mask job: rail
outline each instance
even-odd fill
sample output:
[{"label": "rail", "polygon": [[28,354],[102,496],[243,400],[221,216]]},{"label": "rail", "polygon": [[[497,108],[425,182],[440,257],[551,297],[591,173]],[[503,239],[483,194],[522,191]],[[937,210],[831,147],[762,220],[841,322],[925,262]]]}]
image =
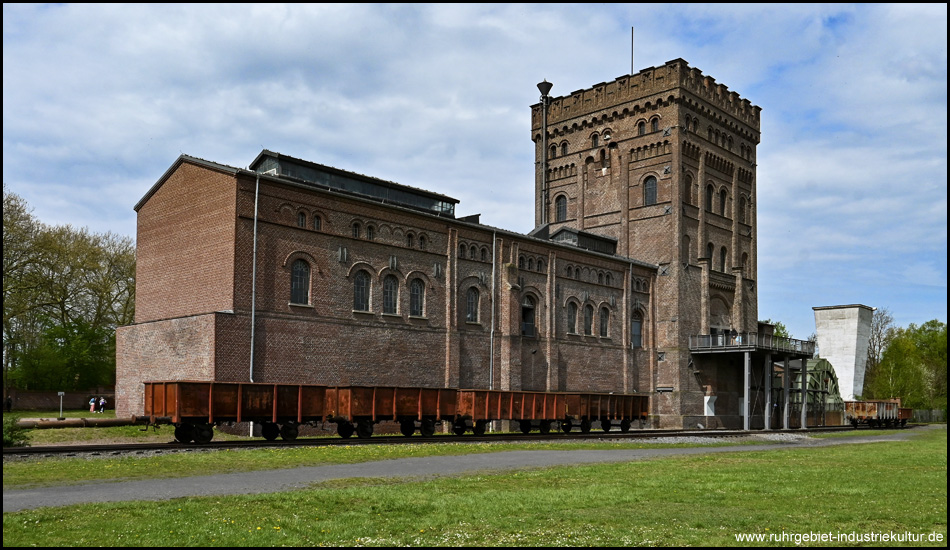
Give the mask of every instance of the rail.
[{"label": "rail", "polygon": [[743,333],[729,334],[724,333],[711,335],[694,335],[689,337],[689,351],[718,350],[743,350],[752,349],[785,352],[808,355],[814,355],[815,343],[812,341],[794,339],[771,335],[754,333]]}]

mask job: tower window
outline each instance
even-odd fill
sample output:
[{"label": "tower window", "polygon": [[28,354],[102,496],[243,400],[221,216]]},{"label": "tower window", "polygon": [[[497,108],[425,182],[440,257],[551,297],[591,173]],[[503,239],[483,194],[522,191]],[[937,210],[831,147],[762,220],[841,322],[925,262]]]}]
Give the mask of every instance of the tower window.
[{"label": "tower window", "polygon": [[659,129],[659,118],[655,118],[651,120],[651,132],[657,132]]},{"label": "tower window", "polygon": [[632,316],[631,327],[631,346],[634,348],[642,348],[642,328],[643,322],[641,314],[636,313]]},{"label": "tower window", "polygon": [[352,228],[352,236],[355,238],[360,238],[361,234],[361,227],[360,223],[356,222],[358,223],[353,223]]},{"label": "tower window", "polygon": [[424,306],[425,286],[421,279],[413,279],[410,285],[410,316],[422,317],[424,313]]},{"label": "tower window", "polygon": [[298,227],[305,228],[306,226],[306,216],[303,212],[299,212],[297,218],[297,223]]},{"label": "tower window", "polygon": [[383,285],[383,313],[390,314],[397,314],[398,294],[398,281],[396,277],[392,275],[388,275],[384,278]]},{"label": "tower window", "polygon": [[610,332],[608,330],[609,326],[609,311],[606,307],[602,307],[600,311],[600,336],[606,338]]},{"label": "tower window", "polygon": [[568,146],[567,142],[565,142],[561,144],[561,155],[565,157],[568,153]]},{"label": "tower window", "polygon": [[522,303],[522,326],[521,335],[529,337],[536,337],[535,326],[535,303],[533,298],[526,295]]},{"label": "tower window", "polygon": [[310,268],[308,263],[303,260],[297,260],[292,264],[291,287],[291,293],[290,302],[294,304],[309,304]]},{"label": "tower window", "polygon": [[369,275],[363,270],[357,272],[354,278],[354,304],[353,309],[356,311],[369,311]]},{"label": "tower window", "polygon": [[557,222],[561,222],[566,221],[567,217],[567,198],[563,195],[559,195],[555,200],[555,211],[556,215],[555,218]]},{"label": "tower window", "polygon": [[584,335],[592,335],[593,315],[593,307],[587,304],[584,308]]},{"label": "tower window", "polygon": [[657,200],[657,179],[653,176],[649,176],[644,183],[644,205],[647,206],[656,204]]},{"label": "tower window", "polygon": [[466,322],[477,323],[479,318],[479,291],[473,287],[467,291],[466,310]]},{"label": "tower window", "polygon": [[599,135],[595,133],[591,137],[592,148],[600,147],[599,146]]},{"label": "tower window", "polygon": [[576,327],[577,305],[573,302],[569,302],[567,308],[567,329],[569,334],[573,334],[576,333]]}]

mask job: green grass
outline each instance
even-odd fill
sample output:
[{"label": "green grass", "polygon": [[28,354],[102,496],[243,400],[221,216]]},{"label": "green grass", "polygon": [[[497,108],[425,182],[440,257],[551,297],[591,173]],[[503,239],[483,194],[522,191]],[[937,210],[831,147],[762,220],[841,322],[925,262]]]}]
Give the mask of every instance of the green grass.
[{"label": "green grass", "polygon": [[499,474],[472,475],[430,480],[347,480],[315,485],[309,489],[268,495],[190,498],[165,501],[70,506],[4,514],[4,545],[79,546],[96,545],[167,546],[735,546],[738,533],[938,533],[944,540],[930,545],[946,546],[947,528],[946,430],[933,430],[908,441],[669,458],[619,464],[552,468]]},{"label": "green grass", "polygon": [[433,456],[458,456],[468,454],[524,450],[634,449],[685,446],[698,446],[682,444],[615,443],[501,443],[453,443],[437,445],[413,444],[391,445],[366,445],[319,447],[266,448],[249,450],[227,450],[203,452],[175,453],[144,457],[92,458],[48,458],[33,460],[3,461],[3,489],[11,489],[78,484],[93,481],[127,481],[131,480],[182,477],[336,464],[347,464],[401,458]]}]

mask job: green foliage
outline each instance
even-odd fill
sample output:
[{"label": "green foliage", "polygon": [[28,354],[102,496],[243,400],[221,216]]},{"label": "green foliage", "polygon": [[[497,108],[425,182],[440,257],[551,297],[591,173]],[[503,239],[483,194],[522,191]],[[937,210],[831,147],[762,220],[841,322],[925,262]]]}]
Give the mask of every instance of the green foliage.
[{"label": "green foliage", "polygon": [[925,409],[947,409],[947,324],[932,319],[920,326],[912,324],[905,328],[890,329],[888,333],[888,342],[879,362],[867,374],[865,397],[881,399],[900,396],[905,407]]},{"label": "green foliage", "polygon": [[770,318],[766,320],[761,322],[774,325],[774,330],[773,335],[779,337],[788,338],[792,338],[786,326],[782,322],[778,321],[773,322]]},{"label": "green foliage", "polygon": [[29,430],[20,427],[16,424],[20,420],[20,415],[10,414],[3,414],[3,447],[20,447],[29,445]]},{"label": "green foliage", "polygon": [[132,239],[111,234],[97,234],[67,226],[46,226],[33,217],[25,201],[4,187],[3,236],[3,335],[6,346],[4,357],[4,389],[12,382],[22,389],[58,390],[81,389],[109,383],[114,379],[114,330],[133,321],[135,260]]}]

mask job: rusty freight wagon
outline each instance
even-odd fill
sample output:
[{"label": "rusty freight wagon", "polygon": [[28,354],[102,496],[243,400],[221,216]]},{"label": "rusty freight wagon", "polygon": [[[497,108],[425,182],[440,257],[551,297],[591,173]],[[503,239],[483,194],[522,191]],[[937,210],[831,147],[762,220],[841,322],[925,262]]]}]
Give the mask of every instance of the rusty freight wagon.
[{"label": "rusty freight wagon", "polygon": [[912,409],[902,408],[900,398],[880,401],[845,401],[845,420],[856,428],[862,424],[871,427],[890,427],[905,426],[912,415]]},{"label": "rusty freight wagon", "polygon": [[279,436],[285,440],[296,440],[299,425],[329,421],[326,405],[328,386],[306,385],[212,382],[200,381],[163,381],[145,383],[144,415],[150,423],[171,423],[175,425],[175,439],[183,443],[191,442],[204,443],[212,441],[214,425],[231,422],[260,422],[262,437],[272,441]]},{"label": "rusty freight wagon", "polygon": [[452,427],[454,432],[461,435],[469,425],[476,435],[483,434],[488,423],[495,420],[516,420],[522,432],[527,434],[536,427],[542,433],[547,434],[553,429],[560,429],[567,434],[578,423],[582,432],[589,432],[593,421],[600,420],[603,431],[609,431],[613,421],[619,421],[621,430],[627,432],[633,420],[645,420],[648,414],[648,397],[644,395],[624,395],[580,393],[485,390],[463,389],[458,391],[458,418]]},{"label": "rusty freight wagon", "polygon": [[457,389],[359,386],[335,387],[327,390],[327,405],[328,419],[337,423],[338,434],[345,438],[350,437],[355,431],[360,439],[372,436],[375,423],[382,421],[394,421],[399,423],[401,433],[406,436],[411,436],[415,432],[418,421],[420,433],[424,436],[432,436],[436,429],[436,423],[443,420],[454,421],[456,414]]}]

